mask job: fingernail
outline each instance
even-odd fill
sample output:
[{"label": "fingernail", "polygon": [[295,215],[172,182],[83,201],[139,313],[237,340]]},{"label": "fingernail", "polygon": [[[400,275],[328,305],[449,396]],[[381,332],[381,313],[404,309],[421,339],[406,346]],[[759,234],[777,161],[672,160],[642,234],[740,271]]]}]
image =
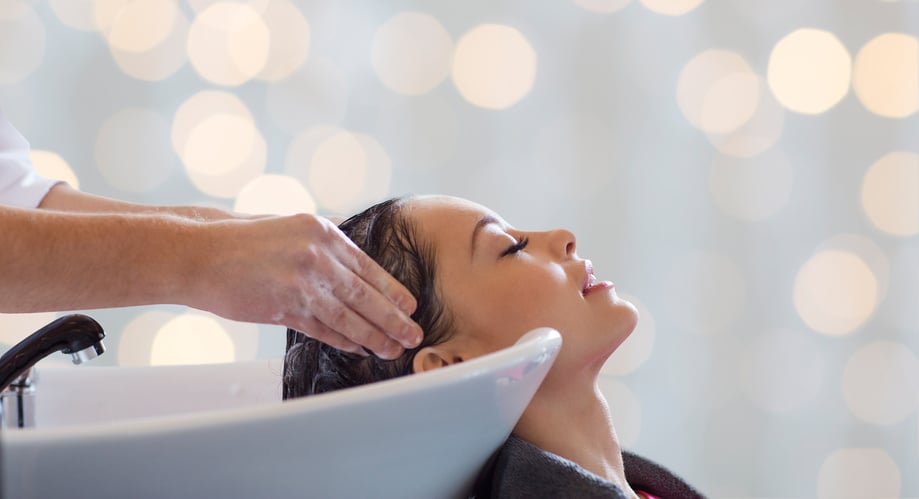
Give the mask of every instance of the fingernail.
[{"label": "fingernail", "polygon": [[389,360],[393,360],[401,356],[404,350],[399,344],[393,342],[389,342],[383,350],[377,353],[378,356],[384,359]]},{"label": "fingernail", "polygon": [[423,338],[423,334],[419,326],[413,325],[409,325],[404,328],[402,332],[402,345],[406,348],[413,348],[418,346],[421,342]]},{"label": "fingernail", "polygon": [[413,299],[411,297],[404,295],[399,295],[396,299],[396,306],[403,312],[407,315],[411,315],[414,311]]}]

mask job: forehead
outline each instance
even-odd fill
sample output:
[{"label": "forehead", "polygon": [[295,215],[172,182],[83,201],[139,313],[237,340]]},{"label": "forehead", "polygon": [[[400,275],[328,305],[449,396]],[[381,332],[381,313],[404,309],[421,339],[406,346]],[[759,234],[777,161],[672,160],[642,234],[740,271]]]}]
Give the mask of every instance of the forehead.
[{"label": "forehead", "polygon": [[452,243],[460,241],[467,241],[467,245],[473,229],[476,223],[486,215],[501,220],[494,212],[476,203],[464,199],[447,196],[422,196],[413,198],[403,205],[406,215],[416,223],[416,228],[439,249],[446,243]]}]

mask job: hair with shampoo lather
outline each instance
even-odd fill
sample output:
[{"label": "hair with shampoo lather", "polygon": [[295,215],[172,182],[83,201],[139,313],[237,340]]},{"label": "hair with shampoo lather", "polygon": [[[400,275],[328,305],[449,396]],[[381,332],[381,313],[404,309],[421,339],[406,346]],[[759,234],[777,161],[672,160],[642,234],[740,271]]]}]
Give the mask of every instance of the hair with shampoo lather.
[{"label": "hair with shampoo lather", "polygon": [[445,308],[436,288],[434,248],[419,238],[416,228],[404,212],[405,198],[394,198],[377,204],[342,222],[339,227],[354,243],[406,287],[416,299],[417,307],[411,318],[423,329],[424,337],[419,346],[406,350],[398,359],[384,360],[372,354],[366,357],[336,349],[293,329],[288,329],[283,379],[283,398],[288,399],[337,390],[412,374],[414,357],[420,349],[442,343],[452,337],[453,319]]}]

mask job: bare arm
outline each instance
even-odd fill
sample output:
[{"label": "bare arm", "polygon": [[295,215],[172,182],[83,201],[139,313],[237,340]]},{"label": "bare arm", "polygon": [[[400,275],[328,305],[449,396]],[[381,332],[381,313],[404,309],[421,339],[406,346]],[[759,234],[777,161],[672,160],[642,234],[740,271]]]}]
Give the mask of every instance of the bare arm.
[{"label": "bare arm", "polygon": [[289,326],[336,347],[357,352],[362,345],[389,359],[420,341],[421,329],[407,317],[417,305],[406,289],[348,240],[330,221],[311,215],[240,218],[221,210],[191,207],[151,207],[92,196],[59,184],[47,195],[39,211],[0,207],[0,220],[5,246],[0,252],[0,313],[112,307],[160,303],[175,303],[206,310],[231,319]]}]

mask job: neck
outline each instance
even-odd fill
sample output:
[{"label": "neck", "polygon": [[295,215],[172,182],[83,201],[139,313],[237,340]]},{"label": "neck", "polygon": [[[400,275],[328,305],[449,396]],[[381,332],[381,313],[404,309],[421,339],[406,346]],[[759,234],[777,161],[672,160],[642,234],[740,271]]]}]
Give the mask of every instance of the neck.
[{"label": "neck", "polygon": [[530,403],[514,430],[519,437],[547,451],[574,462],[589,471],[617,485],[630,497],[637,497],[626,481],[621,450],[606,400],[600,392],[594,376],[586,376],[583,382],[573,383],[570,378],[559,384],[547,378]]}]

